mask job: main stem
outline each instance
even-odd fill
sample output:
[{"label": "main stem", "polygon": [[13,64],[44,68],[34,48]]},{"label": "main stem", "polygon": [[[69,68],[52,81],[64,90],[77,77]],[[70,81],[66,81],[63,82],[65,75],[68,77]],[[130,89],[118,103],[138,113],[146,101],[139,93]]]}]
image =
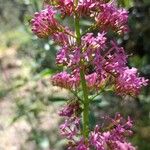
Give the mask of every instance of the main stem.
[{"label": "main stem", "polygon": [[[80,60],[81,65],[80,70],[80,77],[83,93],[83,107],[84,105],[83,112],[83,135],[85,139],[87,139],[89,134],[89,105],[88,90],[86,83],[85,77],[85,73],[82,60]],[[78,46],[82,45],[81,44],[81,39],[80,26],[79,21],[80,21],[79,17],[77,13],[75,13],[75,17],[74,20],[75,24],[76,38]],[[75,6],[79,5],[78,4],[78,0],[75,0]]]}]

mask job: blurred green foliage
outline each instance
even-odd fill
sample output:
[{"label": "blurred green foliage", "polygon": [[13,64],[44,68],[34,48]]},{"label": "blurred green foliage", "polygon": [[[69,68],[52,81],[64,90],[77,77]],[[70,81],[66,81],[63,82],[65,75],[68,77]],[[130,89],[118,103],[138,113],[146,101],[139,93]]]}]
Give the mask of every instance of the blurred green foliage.
[{"label": "blurred green foliage", "polygon": [[[7,1],[1,0],[0,3],[0,19],[3,21],[0,21],[0,32],[2,36],[0,40],[2,44],[0,47],[4,49],[4,48],[9,47],[16,45],[18,50],[19,50],[20,55],[29,55],[35,59],[37,63],[35,65],[34,71],[39,72],[46,68],[49,68],[56,69],[55,62],[56,47],[51,40],[47,39],[43,39],[39,40],[36,36],[32,34],[30,26],[30,21],[33,16],[34,12],[39,11],[43,6],[42,1],[32,0],[11,0],[13,1],[5,0]],[[9,9],[12,8],[14,9]]]}]

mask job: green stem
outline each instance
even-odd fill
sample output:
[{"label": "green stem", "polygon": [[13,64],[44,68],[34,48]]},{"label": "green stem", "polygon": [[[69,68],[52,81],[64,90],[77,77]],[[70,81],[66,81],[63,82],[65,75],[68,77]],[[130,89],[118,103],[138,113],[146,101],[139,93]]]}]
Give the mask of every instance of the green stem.
[{"label": "green stem", "polygon": [[83,69],[81,69],[80,72],[80,76],[82,88],[83,91],[84,101],[83,116],[83,134],[85,138],[87,138],[89,133],[89,102],[88,95],[88,91],[85,78],[85,74]]},{"label": "green stem", "polygon": [[[83,93],[83,107],[84,105],[83,112],[83,136],[86,138],[88,138],[89,132],[89,104],[90,102],[88,96],[88,89],[86,83],[85,76],[85,72],[83,66],[82,68],[83,64],[82,60],[80,60],[81,65],[80,72],[80,77]],[[80,22],[79,24],[80,19],[77,13],[75,13],[75,19],[74,17],[75,24],[76,38],[78,46],[82,45],[81,44],[81,39],[80,26]],[[78,4],[78,0],[75,0],[75,8]]]}]

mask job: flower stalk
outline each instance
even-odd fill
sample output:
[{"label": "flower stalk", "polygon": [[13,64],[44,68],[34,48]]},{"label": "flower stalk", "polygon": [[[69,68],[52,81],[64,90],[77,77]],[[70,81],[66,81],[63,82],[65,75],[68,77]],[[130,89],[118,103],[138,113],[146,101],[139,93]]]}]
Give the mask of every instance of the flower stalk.
[{"label": "flower stalk", "polygon": [[[116,40],[109,37],[109,31],[121,34],[128,33],[128,28],[127,24],[128,18],[128,11],[117,6],[116,1],[112,0],[108,1],[90,0],[46,0],[46,8],[38,13],[35,13],[34,17],[31,21],[32,27],[32,31],[40,38],[51,38],[54,42],[60,46],[60,48],[56,56],[56,64],[59,66],[64,66],[64,71],[53,75],[51,79],[54,86],[58,86],[71,91],[74,95],[73,99],[69,99],[65,107],[60,111],[59,115],[65,117],[65,122],[60,127],[61,135],[68,139],[68,150],[88,150],[92,149],[99,150],[106,150],[111,149],[120,150],[120,149],[137,150],[133,145],[126,140],[127,136],[133,132],[131,131],[132,125],[132,121],[129,116],[126,121],[120,114],[116,114],[115,118],[111,119],[106,116],[104,120],[111,124],[97,125],[89,128],[90,123],[89,119],[90,107],[90,103],[92,106],[92,101],[101,93],[112,91],[121,96],[129,95],[136,96],[140,91],[142,87],[148,85],[148,80],[143,77],[140,77],[136,68],[129,68],[127,65],[127,56],[123,47],[117,44]],[[80,22],[84,17],[93,21],[93,25],[81,34]],[[61,23],[55,15],[60,14],[62,19],[66,19],[69,17],[74,17],[74,31],[69,25]],[[99,32],[96,35],[95,31]],[[79,95],[81,91],[82,95]]]},{"label": "flower stalk", "polygon": [[[82,132],[85,139],[88,138],[89,132],[89,105],[88,90],[86,83],[85,76],[84,68],[83,67],[83,63],[81,59],[80,60],[80,65],[81,63],[80,71],[80,75],[81,83],[83,94],[83,130]],[[78,46],[80,46],[81,42],[80,24],[80,19],[77,13],[76,12],[74,17],[75,27],[76,39]],[[75,6],[77,6],[78,2],[78,0],[75,1]],[[82,54],[82,49],[81,52]]]}]

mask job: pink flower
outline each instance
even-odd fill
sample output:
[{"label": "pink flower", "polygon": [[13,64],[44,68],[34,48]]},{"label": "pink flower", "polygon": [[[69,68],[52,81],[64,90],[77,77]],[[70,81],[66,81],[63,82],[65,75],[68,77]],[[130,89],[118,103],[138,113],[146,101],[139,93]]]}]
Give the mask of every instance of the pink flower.
[{"label": "pink flower", "polygon": [[[107,131],[102,132],[100,129],[101,128],[97,125],[94,130],[90,135],[90,140],[88,141],[92,144],[90,145],[96,148],[96,150],[104,150],[108,149],[119,150],[135,150],[137,149],[130,144],[132,143],[128,143],[126,140],[126,137],[128,132],[131,133],[132,122],[131,121],[128,117],[128,119],[127,121],[123,119],[123,117],[119,114],[118,113],[114,119],[110,119],[111,121],[109,126],[108,127]],[[104,126],[103,128],[105,128]]]},{"label": "pink flower", "polygon": [[87,86],[90,88],[91,88],[95,87],[97,80],[97,74],[95,73],[91,73],[93,74],[90,74],[85,77],[87,82]]},{"label": "pink flower", "polygon": [[70,140],[77,136],[77,133],[78,135],[80,130],[79,129],[80,119],[76,117],[73,117],[71,118],[66,119],[64,123],[60,125],[60,127],[61,135],[65,137]]},{"label": "pink flower", "polygon": [[60,27],[54,16],[56,12],[56,10],[55,12],[51,6],[48,6],[48,7],[40,12],[36,13],[35,13],[34,17],[31,21],[32,25],[32,30],[37,36],[41,38],[45,38],[55,33],[59,30]]},{"label": "pink flower", "polygon": [[95,0],[79,0],[79,2],[77,10],[79,13],[79,14],[83,16],[90,15],[91,10],[95,8],[96,4],[94,1]]},{"label": "pink flower", "polygon": [[85,144],[85,141],[82,137],[81,140],[76,144],[77,146],[76,145],[76,150],[90,150],[88,146]]},{"label": "pink flower", "polygon": [[78,102],[77,101],[75,102],[71,102],[71,103],[67,105],[63,108],[60,110],[59,115],[62,116],[71,117],[74,113],[74,116],[76,112],[77,113],[79,111],[80,107]]},{"label": "pink flower", "polygon": [[82,37],[83,48],[99,49],[102,49],[106,47],[106,41],[107,39],[105,35],[107,34],[104,32],[100,33],[100,32],[96,35],[98,36],[94,36],[93,33],[88,33]]},{"label": "pink flower", "polygon": [[70,49],[67,47],[62,47],[58,52],[56,58],[56,63],[59,65],[68,66],[66,67],[73,68],[77,68],[77,66],[79,67],[81,57],[81,53],[79,48],[74,48]]},{"label": "pink flower", "polygon": [[100,134],[100,129],[98,125],[97,124],[93,132],[91,132],[90,136],[90,140],[89,140],[91,145],[97,149],[95,150],[105,150],[105,140],[102,134],[101,132]]},{"label": "pink flower", "polygon": [[116,146],[115,150],[135,150],[137,149],[130,144],[132,143],[123,142],[123,143],[119,141],[117,141],[115,142]]},{"label": "pink flower", "polygon": [[67,16],[65,15],[70,16],[73,12],[74,5],[73,0],[51,0],[53,1],[52,4],[59,10],[60,10],[61,13],[63,17]]},{"label": "pink flower", "polygon": [[121,72],[123,67],[126,67],[127,59],[127,55],[126,55],[124,50],[123,47],[121,47],[117,46],[117,44],[111,41],[111,43],[112,47],[108,50],[107,55],[105,54],[104,53],[105,57],[105,61],[106,60],[103,67],[104,67],[104,68],[107,72],[112,73],[115,75]]},{"label": "pink flower", "polygon": [[107,2],[104,0],[79,0],[78,7],[77,8],[77,12],[78,12],[80,16],[88,16],[92,17],[96,16],[96,14],[100,11],[99,7],[100,9],[101,4],[105,4]]},{"label": "pink flower", "polygon": [[54,41],[58,44],[62,46],[67,45],[68,45],[68,46],[73,44],[73,38],[69,35],[67,34],[72,34],[71,31],[70,31],[67,29],[62,29],[66,32],[57,32],[55,33],[51,36]]},{"label": "pink flower", "polygon": [[102,4],[100,10],[101,8],[101,10],[98,15],[98,17],[97,15],[95,19],[96,21],[98,26],[104,30],[109,30],[110,28],[114,30],[117,30],[118,33],[124,33],[128,31],[128,28],[126,24],[127,24],[128,18],[128,13],[125,9],[121,8],[116,8],[118,7],[114,4],[114,0],[113,2],[105,3],[107,4]]},{"label": "pink flower", "polygon": [[129,69],[128,67],[124,67],[126,68],[122,69],[122,71],[120,71],[120,73],[118,77],[116,78],[116,82],[115,84],[116,90],[119,95],[126,94],[132,95],[135,96],[138,94],[139,94],[140,90],[141,90],[142,86],[146,86],[148,84],[148,80],[144,79],[143,77],[139,77],[137,71],[137,70],[138,69],[134,68]]},{"label": "pink flower", "polygon": [[73,89],[77,87],[79,84],[79,77],[69,74],[66,72],[61,72],[57,74],[56,74],[52,77],[52,81],[53,85],[62,87],[63,88],[69,89]]},{"label": "pink flower", "polygon": [[68,150],[91,150],[89,149],[102,150],[112,149],[115,150],[136,150],[136,148],[129,143],[126,139],[127,136],[131,136],[129,135],[133,132],[131,130],[132,126],[132,122],[130,118],[128,116],[128,119],[126,121],[120,114],[116,114],[115,118],[113,119],[108,117],[104,119],[109,122],[108,126],[105,126],[101,127],[97,125],[95,126],[94,131],[90,131],[89,138],[88,137],[85,141],[84,137],[80,136],[80,138],[76,138],[80,133],[80,131],[79,126],[80,122],[79,118],[73,117],[68,118],[65,122],[65,123],[60,126],[61,132],[61,134],[70,140]]},{"label": "pink flower", "polygon": [[66,65],[67,67],[68,64],[68,60],[69,62],[68,57],[68,52],[69,54],[68,50],[69,51],[67,47],[62,47],[58,52],[56,57],[56,61],[57,65],[61,65],[65,66]]},{"label": "pink flower", "polygon": [[106,78],[101,78],[103,77],[99,75],[95,72],[90,74],[89,74],[85,76],[85,77],[87,84],[88,87],[90,91],[94,90],[98,91],[101,86],[102,86],[105,81]]}]

